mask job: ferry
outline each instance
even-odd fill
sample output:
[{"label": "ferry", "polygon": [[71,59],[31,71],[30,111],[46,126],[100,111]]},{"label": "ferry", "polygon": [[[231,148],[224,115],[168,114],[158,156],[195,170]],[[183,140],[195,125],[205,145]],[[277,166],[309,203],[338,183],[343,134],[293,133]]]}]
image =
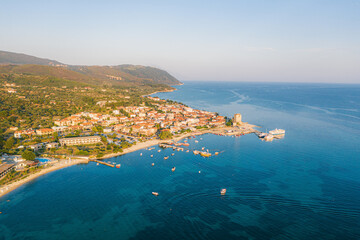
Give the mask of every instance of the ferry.
[{"label": "ferry", "polygon": [[269,131],[270,134],[275,135],[280,135],[285,134],[285,130],[283,129],[278,129],[276,128],[275,130]]},{"label": "ferry", "polygon": [[173,167],[172,170],[172,172],[174,172],[176,168],[177,167]]},{"label": "ferry", "polygon": [[226,189],[225,188],[221,189],[221,193],[220,191],[221,195],[225,195],[226,193]]},{"label": "ferry", "polygon": [[158,196],[159,195],[158,192],[152,192],[153,195]]}]

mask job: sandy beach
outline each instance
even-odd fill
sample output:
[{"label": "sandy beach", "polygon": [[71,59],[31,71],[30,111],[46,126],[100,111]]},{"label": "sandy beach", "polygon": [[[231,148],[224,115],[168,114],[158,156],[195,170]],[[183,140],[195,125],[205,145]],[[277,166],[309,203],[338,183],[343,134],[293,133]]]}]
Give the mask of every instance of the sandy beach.
[{"label": "sandy beach", "polygon": [[42,169],[40,171],[30,175],[25,178],[12,183],[4,186],[0,186],[0,197],[1,197],[14,190],[22,185],[35,179],[38,177],[51,172],[64,168],[78,164],[83,163],[88,163],[88,160],[84,159],[74,159],[70,160],[63,160],[57,163],[50,167]]}]

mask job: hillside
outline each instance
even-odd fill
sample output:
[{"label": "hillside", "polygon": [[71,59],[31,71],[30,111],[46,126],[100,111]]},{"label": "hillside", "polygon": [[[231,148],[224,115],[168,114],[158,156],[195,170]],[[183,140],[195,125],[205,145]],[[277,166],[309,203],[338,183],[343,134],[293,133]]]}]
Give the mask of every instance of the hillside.
[{"label": "hillside", "polygon": [[58,65],[65,65],[57,61],[41,58],[36,57],[24,54],[18,53],[9,52],[0,50],[0,64],[28,64],[47,65],[55,66]]},{"label": "hillside", "polygon": [[103,66],[84,66],[68,65],[52,60],[44,59],[22,54],[0,51],[0,73],[7,73],[28,74],[36,76],[50,76],[97,85],[123,86],[122,87],[138,85],[151,85],[156,84],[177,85],[182,83],[165,71],[163,70],[147,66],[133,65]]}]

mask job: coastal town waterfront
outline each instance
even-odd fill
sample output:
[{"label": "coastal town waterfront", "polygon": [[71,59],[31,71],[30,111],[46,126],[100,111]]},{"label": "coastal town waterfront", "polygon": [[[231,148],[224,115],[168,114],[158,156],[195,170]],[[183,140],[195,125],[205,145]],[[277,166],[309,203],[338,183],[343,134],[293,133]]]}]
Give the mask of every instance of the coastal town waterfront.
[{"label": "coastal town waterfront", "polygon": [[[169,239],[265,239],[287,238],[294,239],[304,238],[311,239],[356,239],[359,234],[360,201],[358,188],[360,175],[358,165],[360,153],[357,147],[356,135],[360,130],[359,123],[354,120],[358,112],[345,109],[360,109],[353,101],[359,102],[358,87],[341,85],[335,94],[332,85],[299,85],[285,84],[263,85],[260,93],[258,84],[220,83],[189,83],[179,86],[179,90],[171,93],[156,93],[159,98],[182,102],[194,109],[203,109],[224,116],[232,116],[236,113],[242,113],[242,119],[258,125],[258,130],[265,132],[278,128],[287,130],[284,138],[270,142],[260,141],[255,134],[238,135],[207,134],[191,135],[176,142],[182,146],[171,145],[185,150],[176,151],[173,147],[163,148],[157,144],[104,160],[115,166],[121,164],[120,168],[112,167],[91,162],[64,168],[44,175],[25,184],[0,198],[0,230],[5,239],[46,239],[50,238],[89,239],[93,238],[112,239],[116,237],[122,239],[159,239],[165,237]],[[297,105],[297,100],[306,95],[307,107]],[[196,150],[213,153],[210,158],[192,152]],[[319,98],[319,88],[322,96],[330,95],[332,100]],[[212,129],[201,129],[194,132],[208,131]],[[347,96],[339,102],[339,96]],[[222,189],[226,189],[225,195],[221,195]],[[172,139],[163,139],[170,144]],[[135,147],[144,141],[125,149]]]},{"label": "coastal town waterfront", "polygon": [[[123,107],[112,110],[111,114],[83,112],[76,114],[64,119],[56,120],[52,128],[32,129],[27,129],[14,131],[14,137],[20,141],[16,144],[17,149],[28,149],[40,156],[50,158],[55,160],[45,164],[38,161],[28,161],[25,156],[11,156],[6,155],[2,156],[1,175],[3,183],[0,192],[0,196],[4,195],[22,184],[46,173],[84,161],[76,161],[70,159],[107,159],[163,143],[176,142],[188,137],[210,133],[218,135],[242,135],[256,132],[253,125],[243,122],[240,114],[235,114],[231,120],[212,112],[194,109],[178,103],[169,103],[156,97],[142,96],[154,101],[150,107],[140,106]],[[36,139],[41,142],[34,144],[30,144]],[[16,174],[9,174],[14,170]]]}]

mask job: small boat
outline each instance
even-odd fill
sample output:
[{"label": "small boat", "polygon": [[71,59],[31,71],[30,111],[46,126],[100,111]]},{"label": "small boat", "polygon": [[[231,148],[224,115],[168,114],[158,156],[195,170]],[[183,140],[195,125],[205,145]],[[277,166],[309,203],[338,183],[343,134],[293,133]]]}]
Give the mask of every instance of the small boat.
[{"label": "small boat", "polygon": [[121,166],[121,164],[117,164],[116,167],[116,168],[120,168]]},{"label": "small boat", "polygon": [[165,159],[163,160],[166,160],[170,157],[167,156],[163,158]]},{"label": "small boat", "polygon": [[198,140],[195,140],[195,143],[198,143]]},{"label": "small boat", "polygon": [[173,156],[174,156],[174,153],[170,154]]},{"label": "small boat", "polygon": [[152,163],[152,166],[154,166],[154,163]]},{"label": "small boat", "polygon": [[199,151],[195,150],[192,152],[196,155],[199,154]]},{"label": "small boat", "polygon": [[99,164],[100,163],[95,164],[98,166]]},{"label": "small boat", "polygon": [[185,151],[188,152],[189,152],[189,150]]},{"label": "small boat", "polygon": [[265,141],[272,141],[274,137],[272,134],[267,134],[264,138]]},{"label": "small boat", "polygon": [[140,153],[140,156],[142,156],[142,153]]},{"label": "small boat", "polygon": [[199,171],[199,175],[201,172],[202,171]]},{"label": "small boat", "polygon": [[204,148],[206,147],[202,147],[202,150],[206,149]]},{"label": "small boat", "polygon": [[158,152],[161,152],[161,150],[158,150]]},{"label": "small boat", "polygon": [[226,189],[225,188],[221,189],[221,193],[220,191],[221,195],[225,195],[226,193]]},{"label": "small boat", "polygon": [[215,155],[218,155],[219,153],[220,152],[215,152]]},{"label": "small boat", "polygon": [[153,157],[153,155],[149,156],[152,157]]},{"label": "small boat", "polygon": [[172,170],[172,172],[174,172],[176,168],[177,167],[173,167]]},{"label": "small boat", "polygon": [[158,192],[152,192],[153,195],[158,196],[159,195]]},{"label": "small boat", "polygon": [[204,157],[210,157],[211,155],[211,153],[205,152],[200,152],[200,155]]}]

